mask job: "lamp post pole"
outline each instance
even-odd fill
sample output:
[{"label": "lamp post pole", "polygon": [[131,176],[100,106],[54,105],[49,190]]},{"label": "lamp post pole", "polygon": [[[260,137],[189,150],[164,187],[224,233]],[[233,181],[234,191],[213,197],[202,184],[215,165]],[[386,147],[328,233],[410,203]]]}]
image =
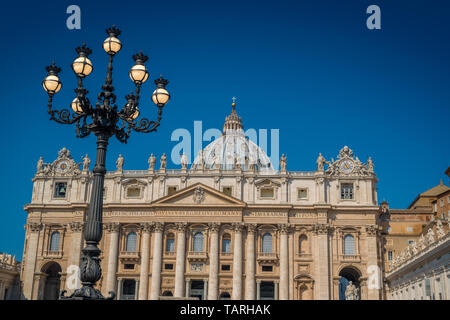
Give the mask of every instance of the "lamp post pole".
[{"label": "lamp post pole", "polygon": [[[122,45],[118,37],[121,32],[114,26],[106,30],[108,37],[103,43],[103,47],[109,56],[106,79],[101,91],[98,95],[98,101],[93,108],[87,97],[88,92],[83,86],[83,79],[91,73],[93,69],[92,64],[88,57],[92,51],[84,45],[75,49],[79,55],[72,64],[72,68],[78,78],[78,86],[75,90],[76,98],[71,102],[72,113],[69,109],[53,110],[53,96],[60,90],[62,85],[58,75],[61,70],[54,63],[46,68],[48,73],[42,84],[49,96],[48,111],[51,120],[64,124],[76,124],[76,133],[78,138],[84,138],[92,132],[97,138],[97,149],[96,162],[93,171],[93,183],[84,234],[86,247],[82,249],[80,265],[80,278],[82,287],[76,290],[69,296],[65,296],[65,290],[61,292],[60,299],[89,300],[100,300],[105,299],[99,290],[94,287],[101,276],[100,257],[101,250],[97,247],[102,237],[103,186],[104,184],[106,153],[109,139],[114,135],[121,143],[126,143],[132,130],[146,133],[155,131],[160,124],[163,108],[170,98],[170,96],[165,87],[169,82],[161,77],[154,81],[157,87],[152,96],[152,100],[158,108],[158,116],[156,121],[150,121],[145,118],[137,119],[140,113],[138,106],[141,86],[148,78],[148,72],[144,63],[149,59],[141,52],[133,56],[135,63],[129,73],[131,79],[134,83],[136,94],[132,93],[126,96],[126,104],[119,112],[116,104],[116,98],[112,84],[113,57],[120,50]],[[112,290],[107,299],[114,299],[116,295]]]}]

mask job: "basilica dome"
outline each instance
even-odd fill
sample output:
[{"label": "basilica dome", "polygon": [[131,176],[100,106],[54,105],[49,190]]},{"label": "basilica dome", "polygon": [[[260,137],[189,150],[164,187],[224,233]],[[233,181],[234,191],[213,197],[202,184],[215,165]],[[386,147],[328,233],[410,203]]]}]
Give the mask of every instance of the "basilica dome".
[{"label": "basilica dome", "polygon": [[273,168],[269,158],[265,152],[255,143],[248,138],[244,132],[241,118],[236,114],[236,103],[233,101],[231,114],[227,116],[224,123],[222,136],[216,139],[198,153],[190,169],[198,169],[202,168],[209,169],[234,170],[234,169],[251,170],[258,170],[261,172],[273,172]]}]

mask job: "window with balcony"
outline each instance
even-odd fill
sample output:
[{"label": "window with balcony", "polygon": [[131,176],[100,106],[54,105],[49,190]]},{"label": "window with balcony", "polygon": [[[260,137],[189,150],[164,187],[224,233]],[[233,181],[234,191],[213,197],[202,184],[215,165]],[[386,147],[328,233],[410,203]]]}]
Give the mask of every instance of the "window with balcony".
[{"label": "window with balcony", "polygon": [[272,253],[272,235],[269,233],[265,233],[262,237],[262,252],[265,253]]},{"label": "window with balcony", "polygon": [[60,233],[56,231],[51,234],[50,242],[50,246],[49,250],[53,252],[58,251],[60,247]]},{"label": "window with balcony", "polygon": [[204,245],[203,247],[204,241],[204,237],[202,233],[200,232],[198,232],[194,234],[193,241],[193,251],[196,252],[203,252],[203,251]]},{"label": "window with balcony", "polygon": [[126,251],[129,252],[136,252],[137,246],[137,235],[135,232],[131,232],[127,235],[126,242]]},{"label": "window with balcony", "polygon": [[230,253],[231,251],[231,236],[228,234],[224,234],[222,238],[222,253]]},{"label": "window with balcony", "polygon": [[355,248],[354,237],[351,235],[345,235],[344,238],[344,255],[355,255]]},{"label": "window with balcony", "polygon": [[166,244],[166,252],[174,252],[175,250],[175,239],[174,234],[171,233],[167,235]]},{"label": "window with balcony", "polygon": [[347,183],[343,183],[341,186],[341,199],[348,200],[354,199],[353,198],[354,194],[353,193],[353,184]]}]

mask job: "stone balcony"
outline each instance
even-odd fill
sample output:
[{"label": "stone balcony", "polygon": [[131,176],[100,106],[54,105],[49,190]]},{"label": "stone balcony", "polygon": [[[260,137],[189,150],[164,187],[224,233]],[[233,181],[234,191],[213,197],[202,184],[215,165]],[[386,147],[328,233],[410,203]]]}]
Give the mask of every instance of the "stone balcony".
[{"label": "stone balcony", "polygon": [[164,251],[164,257],[167,258],[175,258],[176,256],[176,252],[174,251]]},{"label": "stone balcony", "polygon": [[203,251],[195,252],[197,251],[189,251],[187,254],[187,259],[192,262],[205,262],[208,260],[208,256],[207,252]]},{"label": "stone balcony", "polygon": [[45,251],[43,256],[44,258],[53,259],[61,259],[63,256],[63,251],[61,250],[56,250],[54,251],[48,250],[46,251]]},{"label": "stone balcony", "polygon": [[295,258],[296,261],[312,261],[313,257],[312,259],[312,254],[310,253],[296,253]]},{"label": "stone balcony", "polygon": [[277,263],[278,259],[278,255],[276,253],[272,252],[258,252],[257,259],[258,262],[263,263]]},{"label": "stone balcony", "polygon": [[361,256],[358,254],[353,255],[345,254],[341,254],[340,256],[340,260],[343,262],[360,262],[361,260]]},{"label": "stone balcony", "polygon": [[132,262],[136,263],[139,262],[140,258],[140,253],[138,252],[124,251],[120,251],[119,258],[122,262]]}]

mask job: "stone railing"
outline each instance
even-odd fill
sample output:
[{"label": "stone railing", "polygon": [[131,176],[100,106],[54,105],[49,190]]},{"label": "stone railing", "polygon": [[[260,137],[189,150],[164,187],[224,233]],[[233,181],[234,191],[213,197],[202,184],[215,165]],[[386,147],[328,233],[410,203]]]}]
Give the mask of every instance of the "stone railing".
[{"label": "stone railing", "polygon": [[189,251],[187,254],[187,259],[191,261],[204,261],[208,259],[208,255],[206,251],[196,252],[198,251]]},{"label": "stone railing", "polygon": [[[105,174],[108,176],[119,174],[130,176],[144,176],[150,173],[155,174],[164,173],[170,175],[177,175],[181,173],[188,174],[209,173],[213,173],[218,170],[208,169],[199,170],[195,169],[169,169],[161,170],[158,168],[152,171],[146,170],[133,170],[113,171],[109,171]],[[306,177],[310,177],[315,175],[315,171],[286,171],[285,174],[295,177],[302,176]],[[268,171],[269,172],[261,171],[256,171],[257,174],[266,175],[277,175],[283,173],[278,170]],[[220,172],[225,173],[235,173],[240,172],[235,170],[220,170]],[[249,172],[253,173],[253,171],[242,171],[245,172]]]},{"label": "stone railing", "polygon": [[258,252],[257,259],[260,262],[269,262],[273,263],[277,262],[278,258],[278,256],[276,253],[272,252]]},{"label": "stone railing", "polygon": [[340,260],[346,262],[359,262],[361,259],[360,255],[355,255],[344,254],[340,255]]},{"label": "stone railing", "polygon": [[63,256],[63,251],[61,250],[48,250],[44,252],[44,258],[62,258]]},{"label": "stone railing", "polygon": [[137,262],[140,258],[140,253],[138,252],[124,251],[120,251],[119,258],[123,261],[133,262]]},{"label": "stone railing", "polygon": [[444,229],[440,220],[438,220],[432,223],[436,225],[436,233],[434,232],[432,227],[428,228],[426,235],[422,234],[417,244],[416,242],[411,244],[404,250],[400,254],[395,256],[389,264],[389,274],[401,268],[407,264],[417,259],[450,239],[450,233]]},{"label": "stone railing", "polygon": [[21,263],[11,264],[3,262],[0,262],[0,270],[11,271],[20,272],[21,267]]}]

